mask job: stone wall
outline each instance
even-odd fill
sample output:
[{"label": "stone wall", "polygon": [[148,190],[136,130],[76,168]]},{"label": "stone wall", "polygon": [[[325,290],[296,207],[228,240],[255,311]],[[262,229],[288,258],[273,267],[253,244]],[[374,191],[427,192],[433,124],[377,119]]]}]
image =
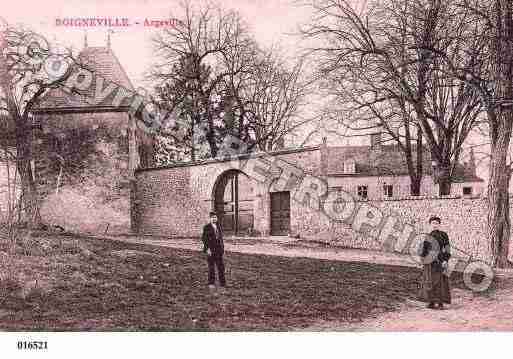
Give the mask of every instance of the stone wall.
[{"label": "stone wall", "polygon": [[[451,241],[451,245],[464,255],[489,261],[490,254],[486,237],[487,215],[487,207],[486,198],[465,198],[457,197],[447,198],[427,197],[416,199],[408,198],[396,200],[361,201],[356,203],[355,213],[360,206],[377,208],[384,218],[392,217],[397,219],[396,230],[401,231],[405,223],[414,227],[414,234],[428,233],[430,229],[427,222],[430,216],[436,215],[442,218],[441,229],[448,233]],[[303,217],[305,222],[301,229],[305,239],[327,242],[349,248],[353,248],[386,250],[391,249],[390,242],[381,240],[380,234],[386,219],[381,219],[379,224],[375,226],[373,230],[356,232],[348,223],[352,223],[350,219],[347,223],[330,220],[324,213],[320,213],[312,223],[312,218],[316,217],[309,207],[294,214]],[[409,247],[405,246],[403,252],[408,251]]]},{"label": "stone wall", "polygon": [[208,208],[204,207],[204,202],[193,194],[194,190],[191,186],[191,167],[180,167],[173,169],[169,169],[165,171],[156,171],[142,172],[137,175],[135,199],[135,211],[136,227],[140,233],[144,233],[165,236],[188,236],[197,235],[202,222],[208,217]]},{"label": "stone wall", "polygon": [[[211,161],[192,164],[185,164],[178,166],[136,171],[136,190],[135,197],[136,223],[135,227],[139,233],[158,235],[181,236],[197,236],[201,229],[203,224],[207,222],[209,213],[213,209],[214,191],[216,182],[222,174],[230,170],[237,169],[244,173],[255,170],[245,161]],[[301,152],[287,150],[274,153],[272,157],[258,158],[258,166],[268,167],[268,171],[273,171],[271,163],[277,158],[292,168],[301,169],[304,173],[316,176],[320,176],[320,152],[315,148]],[[270,192],[287,189],[281,185],[291,185],[291,183],[281,184],[271,180],[263,182],[253,180],[253,198],[255,211],[254,228],[259,234],[268,235],[270,231],[270,221],[269,214]],[[293,231],[300,225],[292,215],[291,224]],[[291,211],[296,211],[294,201],[291,201]]]},{"label": "stone wall", "polygon": [[425,233],[431,231],[427,222],[430,216],[436,215],[442,218],[441,229],[445,231],[449,234],[452,246],[476,258],[488,260],[490,256],[486,234],[487,218],[488,206],[485,198],[427,198],[429,199],[394,201],[383,201],[373,203],[385,213],[389,213],[401,218],[415,227],[417,233]]},{"label": "stone wall", "polygon": [[[199,236],[203,224],[208,221],[208,214],[213,208],[214,188],[219,177],[227,171],[235,168],[250,173],[251,166],[243,167],[243,161],[228,161],[222,162],[212,160],[199,163],[136,171],[136,228],[139,233],[162,236],[195,237]],[[487,210],[486,199],[477,197],[465,198],[458,196],[443,198],[423,196],[418,198],[404,197],[388,200],[373,200],[356,202],[357,206],[365,206],[375,208],[385,217],[392,215],[402,223],[407,223],[414,227],[415,233],[429,232],[427,221],[430,216],[437,215],[443,219],[442,228],[447,231],[454,246],[468,255],[487,260],[489,255],[486,233]],[[254,181],[253,191],[254,209],[254,228],[262,235],[270,235],[270,193],[288,187],[291,191],[291,236],[299,235],[302,239],[330,242],[349,248],[386,249],[381,241],[376,240],[385,221],[382,221],[372,233],[363,235],[354,231],[350,225],[331,220],[323,213],[323,208],[313,208],[314,201],[306,201],[295,193],[291,185],[270,180],[265,182]],[[273,158],[261,157],[262,161],[272,161],[277,158],[304,170],[305,174],[323,178],[319,150],[314,149],[302,152],[284,151],[273,154]],[[344,187],[329,179],[329,186]],[[356,198],[354,191],[348,190],[350,194]],[[405,183],[395,183],[405,188]]]},{"label": "stone wall", "polygon": [[[120,112],[110,112],[108,113],[92,113],[37,115],[36,119],[40,124],[40,130],[35,134],[38,139],[36,146],[36,173],[42,198],[41,211],[44,223],[57,224],[69,230],[80,232],[105,233],[130,233],[130,177],[128,145],[128,114]],[[57,139],[61,143],[60,148],[64,163],[61,181],[58,181],[59,167],[51,146]],[[88,136],[76,138],[72,130],[84,131]],[[93,142],[94,146],[89,145]]]}]

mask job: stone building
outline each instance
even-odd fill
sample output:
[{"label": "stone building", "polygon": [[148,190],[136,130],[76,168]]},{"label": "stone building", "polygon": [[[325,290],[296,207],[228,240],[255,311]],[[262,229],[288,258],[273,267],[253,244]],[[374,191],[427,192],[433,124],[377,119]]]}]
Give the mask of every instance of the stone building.
[{"label": "stone building", "polygon": [[[357,196],[362,199],[401,198],[407,197],[411,194],[408,170],[404,156],[396,144],[390,145],[383,144],[380,134],[370,134],[370,146],[349,146],[327,147],[325,151],[326,155],[326,174],[330,188],[340,188]],[[467,163],[457,165],[452,175],[451,195],[472,196],[479,196],[483,193],[484,180],[477,176],[474,156],[472,149]],[[423,153],[423,177],[420,190],[420,196],[433,196],[439,193],[438,185],[433,179],[433,163],[429,151],[425,149]],[[416,146],[412,145],[412,152],[413,159],[417,156]]]},{"label": "stone building", "polygon": [[[135,90],[133,85],[110,46],[110,39],[108,45],[104,47],[89,47],[86,42],[84,47],[78,56],[77,64],[93,73],[92,82],[85,90],[78,88],[71,89],[64,87],[58,87],[47,92],[37,105],[32,112],[36,123],[43,132],[81,126],[94,126],[103,122],[129,138],[130,146],[129,168],[133,171],[138,167],[147,167],[153,165],[153,138],[136,125],[136,116],[131,112],[130,104],[131,96],[127,96],[117,104],[115,98],[119,92],[131,92],[135,94]],[[103,91],[112,84],[116,88],[98,102],[97,97],[98,88]],[[80,75],[77,82],[81,82]]]},{"label": "stone building", "polygon": [[[120,210],[115,210],[111,216],[103,221],[101,213],[91,219],[90,226],[84,227],[90,205],[84,206],[83,210],[71,220],[58,214],[44,219],[68,228],[84,231],[96,231],[95,226],[104,230],[106,225],[124,222],[122,231],[126,233],[130,228],[130,198],[133,194],[134,172],[137,168],[154,166],[154,137],[142,127],[140,112],[134,111],[134,103],[137,95],[133,85],[110,46],[110,38],[106,46],[90,47],[86,42],[78,57],[71,76],[66,82],[65,86],[49,90],[37,104],[32,112],[36,137],[34,171],[44,196],[57,192],[62,176],[54,172],[48,173],[50,167],[54,168],[55,162],[59,160],[64,163],[63,170],[67,169],[65,165],[68,159],[53,155],[49,157],[44,151],[39,151],[39,147],[45,145],[45,141],[56,141],[53,147],[64,147],[64,134],[77,133],[84,129],[92,129],[94,134],[103,134],[96,140],[96,151],[103,153],[102,158],[78,175],[92,177],[92,182],[103,182],[103,187],[92,193],[84,194],[83,186],[77,186],[73,190],[78,195],[83,194],[87,197],[99,195],[89,200],[95,203],[105,203],[115,195],[119,197],[119,187],[124,204],[116,205]],[[71,197],[69,193],[54,203],[76,207],[71,201]],[[76,151],[81,151],[82,144],[79,139],[74,145]],[[98,206],[98,212],[107,211],[105,207]],[[117,183],[109,184],[110,179]]]},{"label": "stone building", "polygon": [[[197,236],[208,217],[208,213],[213,210],[219,214],[225,233],[236,235],[246,235],[251,232],[266,235],[319,235],[330,226],[330,222],[315,206],[315,196],[323,197],[323,189],[330,190],[340,188],[362,201],[376,200],[389,201],[407,198],[410,192],[409,178],[401,155],[394,146],[351,146],[329,147],[324,142],[321,146],[281,150],[269,153],[255,153],[230,160],[210,160],[164,167],[136,170],[136,193],[134,207],[134,228],[140,233],[168,236]],[[482,190],[483,180],[476,176],[474,164],[458,165],[453,188],[453,197],[478,197]],[[422,184],[422,196],[436,196],[438,189],[431,176],[431,169],[428,165]],[[309,193],[297,189],[300,183],[304,189],[304,183],[308,183]],[[426,163],[430,165],[431,161],[426,153]]]}]

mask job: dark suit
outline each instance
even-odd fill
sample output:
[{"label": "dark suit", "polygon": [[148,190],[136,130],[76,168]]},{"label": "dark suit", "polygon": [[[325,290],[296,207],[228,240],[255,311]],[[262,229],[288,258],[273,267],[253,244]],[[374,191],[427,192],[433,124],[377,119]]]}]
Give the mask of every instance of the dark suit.
[{"label": "dark suit", "polygon": [[212,222],[203,226],[202,242],[203,240],[203,252],[206,253],[209,248],[212,254],[208,258],[208,284],[212,286],[215,282],[215,267],[217,267],[220,285],[225,286],[226,285],[225,276],[225,270],[223,257],[224,251],[224,245],[222,229],[218,223],[216,223],[217,231],[214,228]]}]

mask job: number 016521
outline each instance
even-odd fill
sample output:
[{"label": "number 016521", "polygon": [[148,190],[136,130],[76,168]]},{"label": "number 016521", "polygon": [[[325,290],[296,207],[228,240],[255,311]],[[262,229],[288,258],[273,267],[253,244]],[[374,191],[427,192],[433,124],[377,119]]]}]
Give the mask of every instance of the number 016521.
[{"label": "number 016521", "polygon": [[48,343],[45,341],[18,341],[17,344],[17,348],[20,350],[47,350],[48,348]]}]

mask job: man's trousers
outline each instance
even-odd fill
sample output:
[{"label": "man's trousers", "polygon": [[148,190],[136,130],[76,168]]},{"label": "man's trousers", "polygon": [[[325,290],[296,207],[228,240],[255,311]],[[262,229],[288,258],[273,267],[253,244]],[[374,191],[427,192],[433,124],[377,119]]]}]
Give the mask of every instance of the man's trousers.
[{"label": "man's trousers", "polygon": [[216,253],[212,253],[208,258],[208,285],[215,285],[216,274],[215,270],[217,266],[217,270],[219,278],[219,282],[221,286],[226,286],[225,275],[225,270],[224,263],[223,254]]}]

